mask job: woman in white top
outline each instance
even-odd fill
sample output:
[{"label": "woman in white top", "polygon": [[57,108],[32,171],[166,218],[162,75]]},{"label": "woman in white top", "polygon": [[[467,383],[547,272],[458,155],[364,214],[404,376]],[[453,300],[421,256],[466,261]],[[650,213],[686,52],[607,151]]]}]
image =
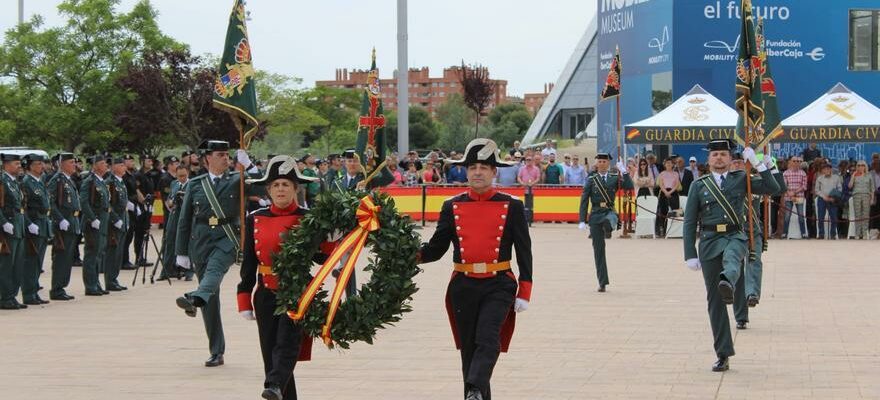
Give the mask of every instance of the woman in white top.
[{"label": "woman in white top", "polygon": [[681,182],[678,172],[674,171],[674,157],[669,157],[664,162],[664,171],[660,173],[657,179],[657,185],[659,189],[657,228],[658,228],[658,236],[662,237],[665,236],[666,226],[666,216],[672,212],[680,208],[678,191],[681,189]]}]

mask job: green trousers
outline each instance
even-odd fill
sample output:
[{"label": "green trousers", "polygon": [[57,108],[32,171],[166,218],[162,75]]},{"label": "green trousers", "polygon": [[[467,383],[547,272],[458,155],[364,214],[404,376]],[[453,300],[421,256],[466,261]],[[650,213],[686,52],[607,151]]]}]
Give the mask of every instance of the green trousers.
[{"label": "green trousers", "polygon": [[605,250],[605,229],[615,229],[617,224],[616,214],[609,212],[595,212],[590,214],[589,223],[590,234],[593,248],[595,266],[599,285],[604,286],[609,285],[607,262]]},{"label": "green trousers", "polygon": [[225,353],[225,341],[221,318],[219,292],[223,278],[235,260],[235,253],[215,249],[208,257],[206,263],[199,263],[194,266],[199,283],[198,289],[187,294],[191,298],[196,297],[204,301],[204,306],[200,309],[209,341],[209,349],[212,355]]},{"label": "green trousers", "polygon": [[749,322],[749,313],[747,301],[748,296],[754,295],[760,298],[761,285],[762,279],[762,258],[763,235],[757,232],[754,238],[754,244],[753,249],[755,253],[755,260],[748,260],[744,263],[745,267],[743,272],[743,276],[737,282],[734,301],[734,311],[736,322]]},{"label": "green trousers", "polygon": [[124,246],[126,231],[124,230],[117,230],[112,227],[108,235],[115,236],[116,246],[110,246],[110,236],[108,236],[108,245],[105,253],[104,262],[104,277],[105,287],[116,285],[120,285],[118,279],[123,260],[124,252],[128,249]]},{"label": "green trousers", "polygon": [[104,228],[96,230],[89,227],[85,229],[84,234],[86,244],[84,249],[83,266],[82,270],[84,286],[87,292],[102,290],[99,280],[98,272],[103,271],[107,242],[107,230]]},{"label": "green trousers", "polygon": [[72,266],[77,249],[79,238],[77,234],[71,231],[58,231],[55,235],[60,235],[64,245],[63,250],[53,248],[52,255],[52,279],[50,295],[58,295],[66,293],[65,288],[69,286]]},{"label": "green trousers", "polygon": [[730,321],[726,305],[722,300],[717,287],[722,278],[735,285],[738,283],[744,260],[747,256],[747,244],[745,240],[731,240],[719,256],[709,259],[700,259],[707,294],[708,312],[714,340],[714,347],[717,357],[729,357],[735,354],[730,325]]},{"label": "green trousers", "polygon": [[27,254],[23,257],[22,264],[22,273],[21,288],[24,301],[36,300],[40,286],[39,279],[47,246],[47,238],[30,236],[28,239],[24,239],[24,253],[30,253],[27,249],[30,245],[26,241],[31,241],[36,254]]},{"label": "green trousers", "polygon": [[7,235],[7,240],[11,254],[5,255],[0,255],[0,301],[4,302],[13,300],[18,294],[20,287],[22,275],[22,258],[23,244],[22,239],[14,238]]}]

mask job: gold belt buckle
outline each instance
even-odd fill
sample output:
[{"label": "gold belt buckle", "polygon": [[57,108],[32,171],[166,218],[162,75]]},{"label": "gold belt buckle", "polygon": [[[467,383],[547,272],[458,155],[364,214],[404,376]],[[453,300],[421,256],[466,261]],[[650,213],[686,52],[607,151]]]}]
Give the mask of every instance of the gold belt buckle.
[{"label": "gold belt buckle", "polygon": [[607,203],[605,202],[600,202],[600,207],[607,208]]},{"label": "gold belt buckle", "polygon": [[76,210],[78,211],[74,211],[73,215],[74,217],[78,217],[80,213],[80,211]]},{"label": "gold belt buckle", "polygon": [[20,208],[20,210],[19,210],[21,214],[24,214],[25,210],[24,208]]},{"label": "gold belt buckle", "polygon": [[485,263],[474,263],[473,266],[473,273],[486,273],[487,271],[487,264]]},{"label": "gold belt buckle", "polygon": [[215,216],[211,216],[208,220],[208,225],[212,227],[212,228],[217,226],[218,224],[219,226],[219,221],[217,217]]},{"label": "gold belt buckle", "polygon": [[722,233],[727,232],[727,225],[725,224],[719,224],[717,225],[716,226],[716,232]]}]

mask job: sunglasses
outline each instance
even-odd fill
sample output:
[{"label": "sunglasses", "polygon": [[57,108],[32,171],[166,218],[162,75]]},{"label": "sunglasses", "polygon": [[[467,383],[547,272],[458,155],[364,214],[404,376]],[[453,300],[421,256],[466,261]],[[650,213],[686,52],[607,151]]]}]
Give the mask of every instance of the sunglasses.
[{"label": "sunglasses", "polygon": [[527,158],[524,160],[528,161],[532,161],[532,158]]}]

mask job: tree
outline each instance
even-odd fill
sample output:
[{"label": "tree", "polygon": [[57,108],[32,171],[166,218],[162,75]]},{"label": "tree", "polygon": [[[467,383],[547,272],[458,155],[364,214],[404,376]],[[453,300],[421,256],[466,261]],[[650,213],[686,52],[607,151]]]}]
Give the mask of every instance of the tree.
[{"label": "tree", "polygon": [[489,113],[488,118],[491,124],[489,136],[501,146],[503,147],[512,145],[514,141],[522,139],[531,124],[533,118],[523,104],[513,103],[505,103],[496,107]]},{"label": "tree", "polygon": [[313,125],[304,136],[303,147],[316,147],[327,153],[353,147],[356,141],[358,112],[361,101],[361,91],[355,90],[319,86],[298,93],[296,100],[298,104],[311,110],[326,121],[326,125]]},{"label": "tree", "polygon": [[453,94],[448,96],[446,101],[435,110],[436,119],[439,126],[439,135],[438,146],[444,149],[453,150],[464,150],[469,141],[469,132],[474,129],[475,112],[468,108],[465,104],[462,96],[458,94]]},{"label": "tree", "polygon": [[[431,115],[423,108],[419,106],[410,106],[409,110],[409,139],[413,148],[418,149],[429,149],[435,147],[439,138],[438,127]],[[387,114],[386,139],[386,143],[396,146],[397,140],[398,122],[396,110]]]},{"label": "tree", "polygon": [[494,93],[494,85],[489,78],[488,68],[477,65],[468,68],[462,60],[460,72],[460,83],[463,89],[464,95],[464,102],[469,108],[475,112],[475,131],[474,138],[478,137],[480,117],[484,115],[486,110],[490,104]]},{"label": "tree", "polygon": [[114,112],[126,102],[127,95],[115,85],[117,75],[124,72],[137,55],[149,50],[183,47],[161,33],[155,20],[156,12],[146,0],[139,1],[128,14],[115,12],[120,0],[65,0],[58,7],[59,13],[68,19],[64,25],[56,28],[42,29],[43,19],[37,16],[7,32],[3,45],[0,49],[0,76],[12,78],[21,100],[15,111],[15,144],[42,144],[73,150],[78,146],[85,150],[103,149],[105,143],[117,135],[119,131],[114,122]]}]

